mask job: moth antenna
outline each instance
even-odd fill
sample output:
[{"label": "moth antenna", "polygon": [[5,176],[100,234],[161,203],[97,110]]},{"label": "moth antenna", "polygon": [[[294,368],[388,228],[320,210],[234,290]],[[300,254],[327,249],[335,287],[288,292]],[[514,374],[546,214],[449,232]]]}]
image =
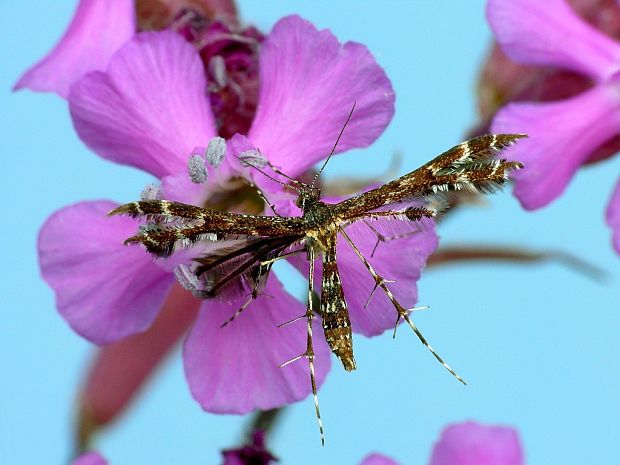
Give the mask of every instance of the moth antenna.
[{"label": "moth antenna", "polygon": [[[235,156],[241,163],[256,170],[262,174],[269,179],[285,187],[288,187],[300,192],[299,188],[283,182],[271,176],[263,170],[257,166],[243,161],[240,157],[236,156]],[[294,180],[298,183],[300,182],[298,181]],[[272,166],[271,164],[270,167]]]},{"label": "moth antenna", "polygon": [[267,160],[267,165],[276,173],[282,176],[300,186],[304,186],[305,184],[298,180],[288,175],[272,164]]},{"label": "moth antenna", "polygon": [[366,268],[373,277],[378,286],[381,287],[384,292],[396,309],[398,313],[396,324],[397,326],[402,317],[407,322],[421,342],[442,365],[445,368],[460,382],[465,385],[467,384],[443,359],[430,345],[421,332],[409,317],[408,312],[395,298],[393,294],[385,284],[385,280],[377,274],[375,270],[361,253],[357,247],[343,229],[339,227],[339,231],[348,243],[353,249],[355,253],[362,262]]},{"label": "moth antenna", "polygon": [[342,136],[344,131],[348,124],[351,118],[356,106],[356,101],[354,101],[353,105],[342,128],[330,153],[320,169],[314,177],[310,187],[314,188],[314,186],[322,172],[333,155]]}]

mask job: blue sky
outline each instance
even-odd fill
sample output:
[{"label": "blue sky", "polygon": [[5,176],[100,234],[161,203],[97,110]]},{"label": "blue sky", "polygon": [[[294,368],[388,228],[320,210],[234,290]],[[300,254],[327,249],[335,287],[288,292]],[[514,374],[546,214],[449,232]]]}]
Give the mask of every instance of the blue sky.
[{"label": "blue sky", "polygon": [[[467,209],[454,215],[438,229],[444,244],[492,242],[571,252],[606,270],[609,278],[599,283],[555,263],[532,266],[478,264],[430,270],[419,281],[420,302],[432,308],[417,315],[417,323],[432,342],[470,384],[464,388],[437,364],[413,335],[403,329],[394,342],[389,335],[355,341],[359,371],[345,374],[336,364],[320,394],[328,443],[321,449],[310,399],[290,407],[274,437],[273,448],[284,464],[355,464],[371,450],[391,455],[404,465],[426,464],[434,440],[446,423],[470,419],[516,426],[520,430],[529,464],[559,464],[610,463],[620,455],[619,349],[618,336],[619,257],[613,253],[603,215],[620,167],[620,157],[581,172],[558,201],[537,213],[523,212],[509,191],[491,198],[486,206]],[[95,156],[75,136],[65,102],[53,95],[9,91],[21,72],[45,53],[62,33],[73,12],[72,2],[12,2],[0,1],[3,71],[0,76],[2,196],[4,213],[0,356],[4,374],[0,389],[0,455],[3,464],[63,464],[69,456],[74,393],[94,348],[73,333],[56,313],[52,293],[39,276],[35,250],[37,230],[48,215],[62,206],[86,199],[133,200],[150,178],[134,169],[114,165]],[[482,1],[317,1],[240,2],[243,17],[266,31],[283,15],[297,13],[332,31],[341,39],[366,43],[392,79],[397,96],[397,112],[392,124],[377,143],[365,151],[349,152],[330,163],[325,176],[361,176],[385,171],[395,150],[404,154],[401,172],[409,171],[460,140],[475,120],[475,77],[490,40]],[[113,465],[218,464],[218,449],[235,444],[243,418],[205,414],[191,398],[183,378],[180,355],[176,352],[153,380],[149,390],[115,426],[96,442]],[[285,278],[292,290],[302,296],[300,279]]]}]

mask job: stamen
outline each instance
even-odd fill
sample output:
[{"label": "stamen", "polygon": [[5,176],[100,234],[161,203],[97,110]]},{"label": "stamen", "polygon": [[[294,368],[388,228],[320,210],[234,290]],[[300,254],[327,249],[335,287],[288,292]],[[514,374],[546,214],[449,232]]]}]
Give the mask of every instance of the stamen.
[{"label": "stamen", "polygon": [[243,152],[238,155],[239,160],[246,166],[250,167],[259,168],[263,168],[268,165],[268,161],[266,159],[260,151],[256,149],[251,149]]},{"label": "stamen", "polygon": [[205,159],[199,155],[193,154],[189,156],[188,165],[188,170],[190,179],[193,183],[198,184],[204,184],[207,180],[208,174],[207,169],[205,163]]},{"label": "stamen", "polygon": [[142,191],[139,198],[143,201],[154,200],[162,200],[162,196],[160,186],[153,184],[148,184]]},{"label": "stamen", "polygon": [[215,55],[217,56],[212,57],[208,64],[209,68],[210,74],[215,82],[219,88],[225,87],[227,83],[227,73],[226,66],[224,58],[220,55]]},{"label": "stamen", "polygon": [[211,165],[216,168],[221,164],[225,156],[226,152],[226,143],[224,138],[220,137],[215,137],[210,140],[207,148],[205,157],[207,161]]}]

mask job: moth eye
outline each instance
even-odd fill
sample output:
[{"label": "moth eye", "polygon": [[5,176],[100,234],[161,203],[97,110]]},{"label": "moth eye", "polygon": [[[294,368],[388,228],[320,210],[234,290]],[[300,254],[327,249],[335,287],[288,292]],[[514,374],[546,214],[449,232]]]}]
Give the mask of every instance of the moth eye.
[{"label": "moth eye", "polygon": [[296,198],[295,203],[295,205],[299,208],[301,208],[303,203],[303,199],[301,195],[300,195]]}]

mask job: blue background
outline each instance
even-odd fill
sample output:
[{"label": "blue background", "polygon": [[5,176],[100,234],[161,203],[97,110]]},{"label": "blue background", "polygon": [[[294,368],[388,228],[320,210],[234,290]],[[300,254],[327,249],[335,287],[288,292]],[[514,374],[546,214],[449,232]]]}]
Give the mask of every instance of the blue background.
[{"label": "blue background", "polygon": [[[611,161],[582,171],[557,203],[536,213],[523,212],[509,192],[493,197],[486,206],[459,212],[439,227],[444,244],[485,241],[572,252],[607,270],[610,278],[598,283],[557,264],[530,266],[481,264],[429,270],[419,283],[421,302],[433,308],[416,316],[419,327],[469,384],[466,388],[453,380],[406,329],[394,342],[388,334],[370,340],[358,336],[356,344],[359,371],[347,374],[336,365],[320,393],[328,446],[320,448],[311,399],[289,407],[271,443],[282,464],[355,464],[371,450],[389,454],[403,464],[426,464],[432,444],[445,424],[466,419],[513,425],[520,430],[529,464],[572,465],[612,463],[620,454],[620,366],[618,296],[619,260],[610,247],[610,235],[602,216],[620,168],[620,157]],[[63,464],[69,457],[75,391],[94,348],[74,334],[56,313],[52,293],[39,277],[35,248],[37,230],[51,211],[83,199],[133,200],[150,178],[136,170],[111,164],[90,153],[74,135],[65,101],[53,95],[8,91],[21,72],[45,54],[63,32],[73,12],[73,2],[0,0],[0,33],[2,73],[0,77],[2,240],[0,367],[0,464]],[[297,12],[321,27],[330,27],[341,40],[354,40],[367,44],[393,81],[397,96],[397,113],[389,129],[370,150],[345,154],[329,165],[326,176],[371,175],[386,169],[395,150],[405,154],[401,172],[408,171],[460,140],[475,119],[474,80],[490,39],[482,0],[384,1],[241,2],[242,17],[267,31],[280,16]],[[220,461],[218,449],[236,444],[244,418],[206,414],[189,398],[178,351],[155,377],[149,389],[113,429],[99,437],[97,444],[113,465],[214,464]],[[302,295],[302,280],[290,278],[292,291]]]}]

